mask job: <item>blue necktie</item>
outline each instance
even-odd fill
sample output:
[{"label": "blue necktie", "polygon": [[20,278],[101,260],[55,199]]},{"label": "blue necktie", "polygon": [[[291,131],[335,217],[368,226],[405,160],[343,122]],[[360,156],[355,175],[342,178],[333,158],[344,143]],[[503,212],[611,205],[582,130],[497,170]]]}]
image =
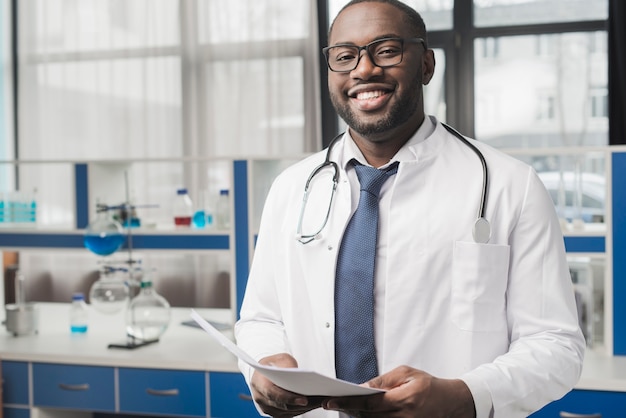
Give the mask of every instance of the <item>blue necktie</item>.
[{"label": "blue necktie", "polygon": [[376,253],[378,226],[378,202],[380,190],[383,184],[389,177],[397,172],[397,162],[384,171],[355,163],[355,168],[360,184],[360,196],[358,206],[348,224],[339,250],[335,286],[335,355],[337,378],[360,384],[378,375],[374,336],[374,270]]}]

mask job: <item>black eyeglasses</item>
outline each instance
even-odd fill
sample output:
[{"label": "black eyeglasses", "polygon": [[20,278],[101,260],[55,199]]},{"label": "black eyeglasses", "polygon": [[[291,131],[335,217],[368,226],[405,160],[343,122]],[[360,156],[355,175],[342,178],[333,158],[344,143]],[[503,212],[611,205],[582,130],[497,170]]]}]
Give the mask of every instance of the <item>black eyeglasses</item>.
[{"label": "black eyeglasses", "polygon": [[363,46],[358,46],[350,44],[340,44],[323,48],[323,52],[330,70],[336,72],[348,72],[353,70],[357,67],[361,57],[361,51],[365,50],[373,64],[379,67],[384,68],[399,65],[403,60],[404,42],[413,43],[421,43],[426,47],[425,39],[419,38],[382,38]]}]

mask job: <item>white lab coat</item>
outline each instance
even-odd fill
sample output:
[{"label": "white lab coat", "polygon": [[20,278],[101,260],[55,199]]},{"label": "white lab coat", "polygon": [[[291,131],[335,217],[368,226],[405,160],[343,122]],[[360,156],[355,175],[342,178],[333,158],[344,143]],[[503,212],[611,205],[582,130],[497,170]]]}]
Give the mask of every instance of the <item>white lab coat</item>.
[{"label": "white lab coat", "polygon": [[[486,214],[493,232],[488,244],[473,243],[472,230],[479,204],[483,179],[481,165],[476,155],[432,117],[436,127],[431,136],[411,146],[416,160],[401,162],[390,192],[391,205],[386,227],[388,244],[387,250],[383,333],[378,353],[379,371],[383,373],[404,364],[444,378],[461,378],[468,384],[476,403],[478,417],[487,417],[492,406],[494,417],[511,418],[524,417],[570,390],[580,377],[585,342],[578,325],[573,289],[565,256],[563,239],[552,201],[532,168],[480,142],[472,141],[483,152],[490,172]],[[281,352],[291,353],[302,367],[334,377],[334,281],[337,253],[343,232],[352,211],[350,185],[340,164],[340,179],[330,216],[320,238],[304,246],[294,238],[306,179],[326,155],[322,151],[290,167],[276,179],[267,198],[244,301],[236,328],[237,344],[257,359]],[[328,206],[331,170],[325,169],[314,180],[305,218],[305,234],[320,226]],[[345,138],[334,147],[331,160],[341,161]],[[306,417],[334,417],[338,414],[320,409],[307,413]],[[248,381],[253,371],[241,363],[242,372]]]}]

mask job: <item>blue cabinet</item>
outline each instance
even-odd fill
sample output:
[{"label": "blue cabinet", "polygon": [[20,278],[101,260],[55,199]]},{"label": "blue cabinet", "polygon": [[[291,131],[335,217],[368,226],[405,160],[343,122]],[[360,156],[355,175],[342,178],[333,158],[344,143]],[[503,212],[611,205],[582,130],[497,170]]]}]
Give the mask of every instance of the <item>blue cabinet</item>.
[{"label": "blue cabinet", "polygon": [[252,401],[249,390],[241,373],[211,372],[209,375],[209,381],[211,405],[211,418],[256,418],[260,417]]},{"label": "blue cabinet", "polygon": [[119,368],[119,375],[120,413],[155,413],[185,417],[206,417],[206,393],[205,372],[193,371],[161,370],[125,368]]},{"label": "blue cabinet", "polygon": [[2,384],[3,410],[4,418],[30,418],[29,401],[29,390],[28,363],[24,362],[10,361],[2,361]]},{"label": "blue cabinet", "polygon": [[3,404],[15,404],[28,405],[29,401],[28,380],[28,363],[24,362],[8,361],[2,361],[3,400]]},{"label": "blue cabinet", "polygon": [[560,400],[553,402],[531,416],[533,418],[558,418],[560,411],[579,414],[586,414],[601,413],[603,418],[622,418],[626,417],[626,392],[591,391],[589,390],[574,390],[566,395]]},{"label": "blue cabinet", "polygon": [[20,408],[4,407],[3,410],[4,415],[2,416],[5,418],[30,418],[30,410],[26,408]]},{"label": "blue cabinet", "polygon": [[114,369],[110,367],[87,366],[39,363],[33,363],[33,402],[35,406],[96,411],[115,411],[115,386]]},{"label": "blue cabinet", "polygon": [[[44,409],[48,408],[98,412],[97,416],[112,417],[118,414],[132,416],[136,414],[174,417],[255,418],[260,417],[251,399],[249,391],[242,375],[237,372],[215,372],[157,369],[72,365],[52,363],[32,363],[13,361],[2,361],[4,418],[31,418],[31,406]],[[32,367],[32,380],[29,379],[29,367]]]}]

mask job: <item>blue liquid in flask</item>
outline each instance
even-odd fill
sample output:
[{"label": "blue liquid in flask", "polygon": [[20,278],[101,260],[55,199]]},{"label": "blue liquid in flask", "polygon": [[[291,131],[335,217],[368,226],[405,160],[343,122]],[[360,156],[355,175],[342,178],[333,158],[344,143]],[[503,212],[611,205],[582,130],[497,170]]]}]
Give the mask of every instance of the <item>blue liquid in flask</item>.
[{"label": "blue liquid in flask", "polygon": [[125,234],[86,234],[84,237],[84,246],[93,253],[103,256],[110,255],[119,249],[122,245],[125,239]]},{"label": "blue liquid in flask", "polygon": [[206,225],[206,215],[205,211],[201,210],[197,210],[194,214],[192,218],[192,223],[194,227],[199,228],[204,228]]}]

